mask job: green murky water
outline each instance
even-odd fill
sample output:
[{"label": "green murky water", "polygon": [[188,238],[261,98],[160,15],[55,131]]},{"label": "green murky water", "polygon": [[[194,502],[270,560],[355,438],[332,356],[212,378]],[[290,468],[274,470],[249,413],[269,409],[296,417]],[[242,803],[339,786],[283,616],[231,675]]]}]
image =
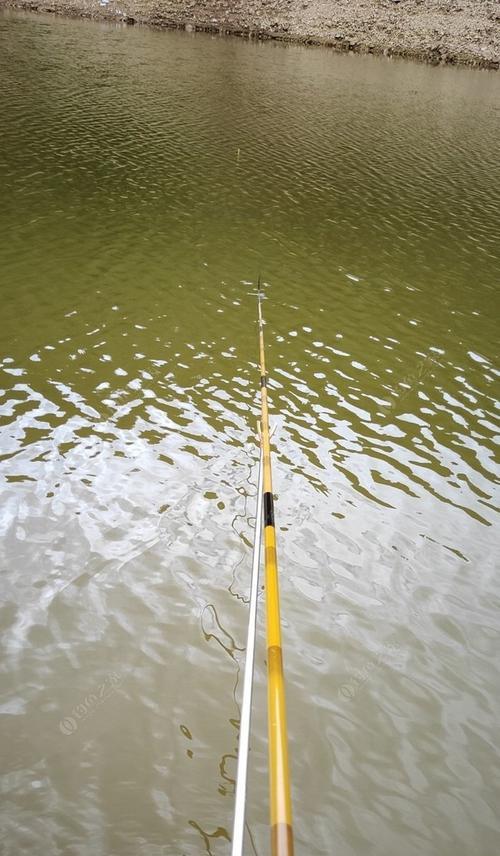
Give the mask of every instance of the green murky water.
[{"label": "green murky water", "polygon": [[[336,55],[323,51],[14,14],[0,16],[1,481],[4,853],[82,856],[221,856],[229,851],[256,470],[257,348],[253,286],[260,270],[268,285],[265,310],[276,450],[274,459],[297,851],[304,856],[495,856],[498,850],[499,567],[498,558],[498,296],[499,100],[498,75]],[[264,645],[260,636],[248,815],[248,853],[268,853]]]}]

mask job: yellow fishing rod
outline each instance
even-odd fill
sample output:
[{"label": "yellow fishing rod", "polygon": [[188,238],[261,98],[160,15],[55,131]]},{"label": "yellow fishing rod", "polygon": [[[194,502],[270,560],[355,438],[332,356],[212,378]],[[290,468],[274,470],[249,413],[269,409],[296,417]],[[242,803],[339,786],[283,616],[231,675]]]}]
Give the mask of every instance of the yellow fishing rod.
[{"label": "yellow fishing rod", "polygon": [[265,364],[264,323],[262,309],[262,294],[261,281],[259,276],[258,289],[258,307],[261,403],[261,444],[263,468],[264,532],[268,680],[268,718],[271,848],[272,856],[293,856],[292,810],[288,756],[288,743],[286,719],[286,709],[281,634],[278,570],[272,482],[267,387],[267,374]]}]

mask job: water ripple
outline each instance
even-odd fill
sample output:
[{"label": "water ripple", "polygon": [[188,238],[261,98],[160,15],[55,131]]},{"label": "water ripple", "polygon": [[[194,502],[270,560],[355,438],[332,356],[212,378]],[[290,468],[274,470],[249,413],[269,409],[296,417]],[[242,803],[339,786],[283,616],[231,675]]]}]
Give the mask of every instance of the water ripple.
[{"label": "water ripple", "polygon": [[[0,783],[7,807],[4,837],[8,851],[170,855],[226,854],[231,823],[254,507],[259,405],[254,285],[261,270],[270,299],[265,306],[272,414],[285,654],[298,854],[453,856],[496,853],[498,838],[495,723],[498,706],[498,487],[497,198],[498,95],[492,75],[291,48],[15,14],[0,15],[2,146],[2,348],[0,356],[1,533],[5,756]],[[264,619],[261,608],[248,817],[254,853],[268,847]]]}]

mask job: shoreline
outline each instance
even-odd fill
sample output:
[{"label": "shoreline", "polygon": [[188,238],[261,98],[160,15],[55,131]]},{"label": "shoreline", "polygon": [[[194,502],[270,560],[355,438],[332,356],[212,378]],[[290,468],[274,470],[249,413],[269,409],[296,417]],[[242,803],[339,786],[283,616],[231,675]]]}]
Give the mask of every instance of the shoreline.
[{"label": "shoreline", "polygon": [[487,0],[382,0],[269,0],[130,0],[5,0],[0,0],[0,7],[112,22],[146,25],[161,29],[181,29],[292,43],[327,47],[337,51],[398,57],[439,65],[455,65],[494,70],[500,68],[500,10],[497,4]]}]

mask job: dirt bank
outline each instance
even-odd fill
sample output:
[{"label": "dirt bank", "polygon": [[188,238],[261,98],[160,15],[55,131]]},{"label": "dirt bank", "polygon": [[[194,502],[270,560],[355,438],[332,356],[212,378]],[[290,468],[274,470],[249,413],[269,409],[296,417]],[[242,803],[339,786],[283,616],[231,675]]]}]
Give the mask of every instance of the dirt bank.
[{"label": "dirt bank", "polygon": [[269,38],[313,44],[323,44],[338,50],[374,53],[409,57],[434,63],[453,63],[496,69],[500,66],[500,0],[0,0],[0,6],[16,6],[26,9],[111,20],[122,20],[129,24],[140,23],[161,27],[216,31],[258,38]]}]

